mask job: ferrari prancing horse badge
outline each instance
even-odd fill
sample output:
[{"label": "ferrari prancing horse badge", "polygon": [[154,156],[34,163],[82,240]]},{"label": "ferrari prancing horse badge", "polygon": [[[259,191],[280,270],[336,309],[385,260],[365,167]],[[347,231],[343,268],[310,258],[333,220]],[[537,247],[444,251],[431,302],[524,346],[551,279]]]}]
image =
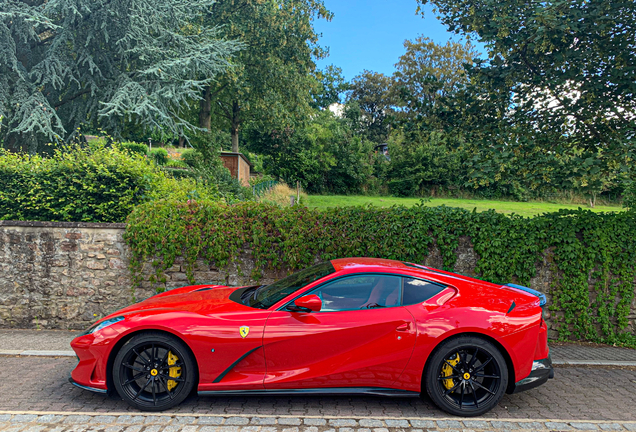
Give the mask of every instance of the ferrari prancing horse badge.
[{"label": "ferrari prancing horse badge", "polygon": [[239,329],[240,335],[244,338],[248,336],[250,330],[248,326],[241,326]]}]

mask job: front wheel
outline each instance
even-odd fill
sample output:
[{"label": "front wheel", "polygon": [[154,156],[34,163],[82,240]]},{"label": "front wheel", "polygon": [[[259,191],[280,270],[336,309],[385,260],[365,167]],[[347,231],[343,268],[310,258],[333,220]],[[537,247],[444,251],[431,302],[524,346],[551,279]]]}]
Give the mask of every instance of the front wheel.
[{"label": "front wheel", "polygon": [[113,378],[114,384],[119,394],[128,404],[141,410],[150,411],[162,411],[178,405],[190,394],[197,380],[197,371],[191,354],[183,342],[172,336],[161,333],[143,333],[133,337],[123,345],[115,358],[113,366]]},{"label": "front wheel", "polygon": [[491,343],[481,338],[469,336],[463,336],[443,342],[430,358],[425,371],[425,382],[427,393],[437,406],[450,414],[468,417],[481,415],[489,411],[497,405],[503,396],[507,387],[508,379],[508,370],[505,360],[499,350]]}]

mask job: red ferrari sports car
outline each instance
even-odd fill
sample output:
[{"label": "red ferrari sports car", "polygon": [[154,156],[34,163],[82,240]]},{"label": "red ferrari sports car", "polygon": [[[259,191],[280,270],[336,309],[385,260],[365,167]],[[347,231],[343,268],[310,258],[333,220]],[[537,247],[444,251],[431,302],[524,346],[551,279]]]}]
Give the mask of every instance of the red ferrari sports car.
[{"label": "red ferrari sports car", "polygon": [[195,388],[200,395],[367,394],[390,396],[417,396],[427,393],[437,406],[453,415],[478,416],[493,408],[504,395],[536,387],[554,376],[547,341],[547,327],[542,314],[546,296],[529,288],[510,284],[502,286],[411,263],[380,259],[348,258],[318,264],[269,285],[233,288],[213,285],[190,286],[164,292],[105,317],[70,343],[80,359],[69,380],[81,388],[103,393],[115,392],[138,410],[161,411],[181,403]]}]

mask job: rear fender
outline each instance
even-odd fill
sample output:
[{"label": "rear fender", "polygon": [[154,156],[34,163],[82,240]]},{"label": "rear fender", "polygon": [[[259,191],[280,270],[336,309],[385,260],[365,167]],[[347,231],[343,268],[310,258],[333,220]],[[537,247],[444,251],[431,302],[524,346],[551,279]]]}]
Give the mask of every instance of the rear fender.
[{"label": "rear fender", "polygon": [[446,337],[440,338],[434,348],[430,353],[422,370],[421,388],[423,393],[425,391],[423,387],[425,383],[423,379],[426,373],[426,368],[429,367],[429,360],[437,350],[442,343],[457,337],[467,336],[478,337],[483,339],[493,344],[500,352],[505,359],[508,372],[508,388],[512,382],[514,388],[515,376],[515,363],[513,359],[514,351],[511,351],[510,347],[507,347],[507,342],[496,339],[480,330],[481,329],[471,329],[471,331],[457,331],[444,335]]},{"label": "rear fender", "polygon": [[396,384],[400,388],[412,391],[421,391],[422,379],[429,359],[438,347],[445,341],[451,338],[461,336],[475,336],[480,337],[492,343],[499,349],[506,360],[510,376],[508,380],[514,382],[518,359],[514,349],[510,342],[486,333],[483,329],[474,327],[464,327],[449,330],[438,336],[433,338],[431,334],[425,334],[419,333],[414,352],[407,366]]}]

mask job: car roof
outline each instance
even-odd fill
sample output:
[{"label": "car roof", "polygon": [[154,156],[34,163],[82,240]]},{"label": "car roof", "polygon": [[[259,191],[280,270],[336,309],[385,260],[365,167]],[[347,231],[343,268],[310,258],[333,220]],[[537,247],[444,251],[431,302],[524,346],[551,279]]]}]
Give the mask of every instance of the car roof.
[{"label": "car roof", "polygon": [[362,271],[366,268],[374,268],[381,267],[389,269],[409,269],[406,265],[399,261],[386,259],[374,258],[364,258],[361,257],[357,258],[343,258],[330,260],[336,271],[347,270],[352,270],[354,269]]}]

